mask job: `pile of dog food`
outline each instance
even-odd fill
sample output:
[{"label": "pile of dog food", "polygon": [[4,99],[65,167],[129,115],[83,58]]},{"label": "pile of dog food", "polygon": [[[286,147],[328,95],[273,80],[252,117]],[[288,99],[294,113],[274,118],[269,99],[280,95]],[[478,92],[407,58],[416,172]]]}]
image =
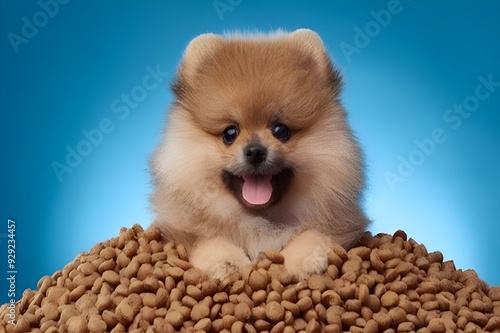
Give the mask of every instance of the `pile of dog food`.
[{"label": "pile of dog food", "polygon": [[463,332],[500,331],[500,287],[489,288],[472,270],[456,270],[452,261],[444,262],[441,252],[428,253],[425,247],[411,239],[401,230],[392,235],[381,234],[374,236],[366,233],[358,246],[347,251],[339,246],[334,247],[329,257],[329,266],[324,274],[311,276],[308,280],[296,281],[284,268],[282,255],[277,252],[266,252],[248,276],[232,276],[224,281],[203,279],[201,272],[190,265],[185,248],[170,242],[162,242],[159,229],[151,228],[145,231],[139,225],[122,229],[118,237],[96,245],[87,253],[83,253],[60,271],[39,281],[37,291],[27,289],[16,306],[15,325],[8,324],[10,309],[7,303],[0,307],[0,332],[67,332],[71,333],[102,332],[350,332]]}]

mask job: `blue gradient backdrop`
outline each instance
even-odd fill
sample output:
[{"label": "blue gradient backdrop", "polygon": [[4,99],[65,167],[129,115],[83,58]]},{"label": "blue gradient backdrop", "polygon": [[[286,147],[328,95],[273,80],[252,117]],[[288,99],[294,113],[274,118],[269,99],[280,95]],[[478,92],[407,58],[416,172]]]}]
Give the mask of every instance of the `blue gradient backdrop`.
[{"label": "blue gradient backdrop", "polygon": [[[309,28],[319,32],[345,77],[344,102],[350,113],[350,121],[364,148],[367,157],[369,186],[366,193],[366,209],[373,222],[371,231],[391,233],[402,228],[414,239],[425,244],[430,251],[439,250],[460,269],[474,268],[489,284],[500,285],[499,165],[500,161],[500,43],[500,2],[444,1],[355,1],[318,2],[256,1],[68,1],[55,7],[55,0],[0,2],[1,101],[1,148],[0,301],[7,302],[7,218],[16,220],[16,299],[25,288],[35,288],[39,277],[51,274],[96,243],[116,236],[120,227],[139,223],[146,227],[151,221],[147,198],[151,189],[147,167],[148,158],[158,142],[172,96],[167,87],[174,75],[183,50],[191,38],[203,32],[220,33],[236,29],[257,30]],[[88,153],[59,179],[53,169],[53,161],[64,164],[70,147]],[[85,146],[85,130],[91,132],[100,126],[108,131],[91,146]],[[467,117],[451,118],[450,107],[465,103],[472,110]],[[391,187],[386,178],[388,171],[396,175],[402,158],[414,167],[400,166],[400,180]],[[478,88],[480,75],[497,83]],[[436,127],[441,131],[434,145],[428,143]],[[127,103],[121,96],[133,93],[136,98]],[[147,77],[149,71],[160,71],[155,80]],[[427,155],[414,141],[426,144]]]}]

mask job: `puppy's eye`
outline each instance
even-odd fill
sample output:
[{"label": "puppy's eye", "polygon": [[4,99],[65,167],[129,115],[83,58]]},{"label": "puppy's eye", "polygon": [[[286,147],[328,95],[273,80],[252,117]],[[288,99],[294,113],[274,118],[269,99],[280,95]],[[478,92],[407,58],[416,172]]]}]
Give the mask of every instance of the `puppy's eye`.
[{"label": "puppy's eye", "polygon": [[286,125],[280,123],[276,123],[272,128],[272,133],[275,138],[283,142],[284,142],[288,141],[291,135],[291,131],[290,130]]},{"label": "puppy's eye", "polygon": [[233,125],[228,127],[223,131],[222,136],[222,138],[225,144],[227,145],[231,145],[236,139],[238,135],[238,130],[237,126]]}]

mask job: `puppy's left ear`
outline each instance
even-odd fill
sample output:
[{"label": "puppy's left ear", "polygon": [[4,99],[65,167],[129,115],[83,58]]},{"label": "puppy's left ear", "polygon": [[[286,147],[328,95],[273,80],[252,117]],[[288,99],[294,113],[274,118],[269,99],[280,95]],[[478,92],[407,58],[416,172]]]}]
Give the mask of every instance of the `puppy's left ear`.
[{"label": "puppy's left ear", "polygon": [[299,44],[304,49],[309,53],[314,56],[315,60],[319,62],[329,61],[323,41],[317,33],[311,30],[307,29],[298,29],[291,33],[290,33],[289,37],[295,42]]},{"label": "puppy's left ear", "polygon": [[291,41],[297,45],[307,54],[311,56],[314,61],[314,66],[321,75],[327,75],[328,82],[333,86],[335,91],[338,92],[342,84],[342,80],[340,72],[334,68],[331,59],[328,54],[323,41],[317,33],[308,29],[298,29],[291,33],[288,36]]}]

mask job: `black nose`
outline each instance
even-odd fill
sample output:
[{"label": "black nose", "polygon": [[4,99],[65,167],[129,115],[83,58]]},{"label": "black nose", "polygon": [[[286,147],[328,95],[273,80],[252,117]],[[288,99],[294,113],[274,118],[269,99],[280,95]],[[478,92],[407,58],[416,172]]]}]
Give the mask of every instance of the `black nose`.
[{"label": "black nose", "polygon": [[244,155],[247,162],[255,166],[259,165],[260,164],[266,160],[267,154],[267,148],[263,146],[260,144],[249,144],[244,150]]}]

